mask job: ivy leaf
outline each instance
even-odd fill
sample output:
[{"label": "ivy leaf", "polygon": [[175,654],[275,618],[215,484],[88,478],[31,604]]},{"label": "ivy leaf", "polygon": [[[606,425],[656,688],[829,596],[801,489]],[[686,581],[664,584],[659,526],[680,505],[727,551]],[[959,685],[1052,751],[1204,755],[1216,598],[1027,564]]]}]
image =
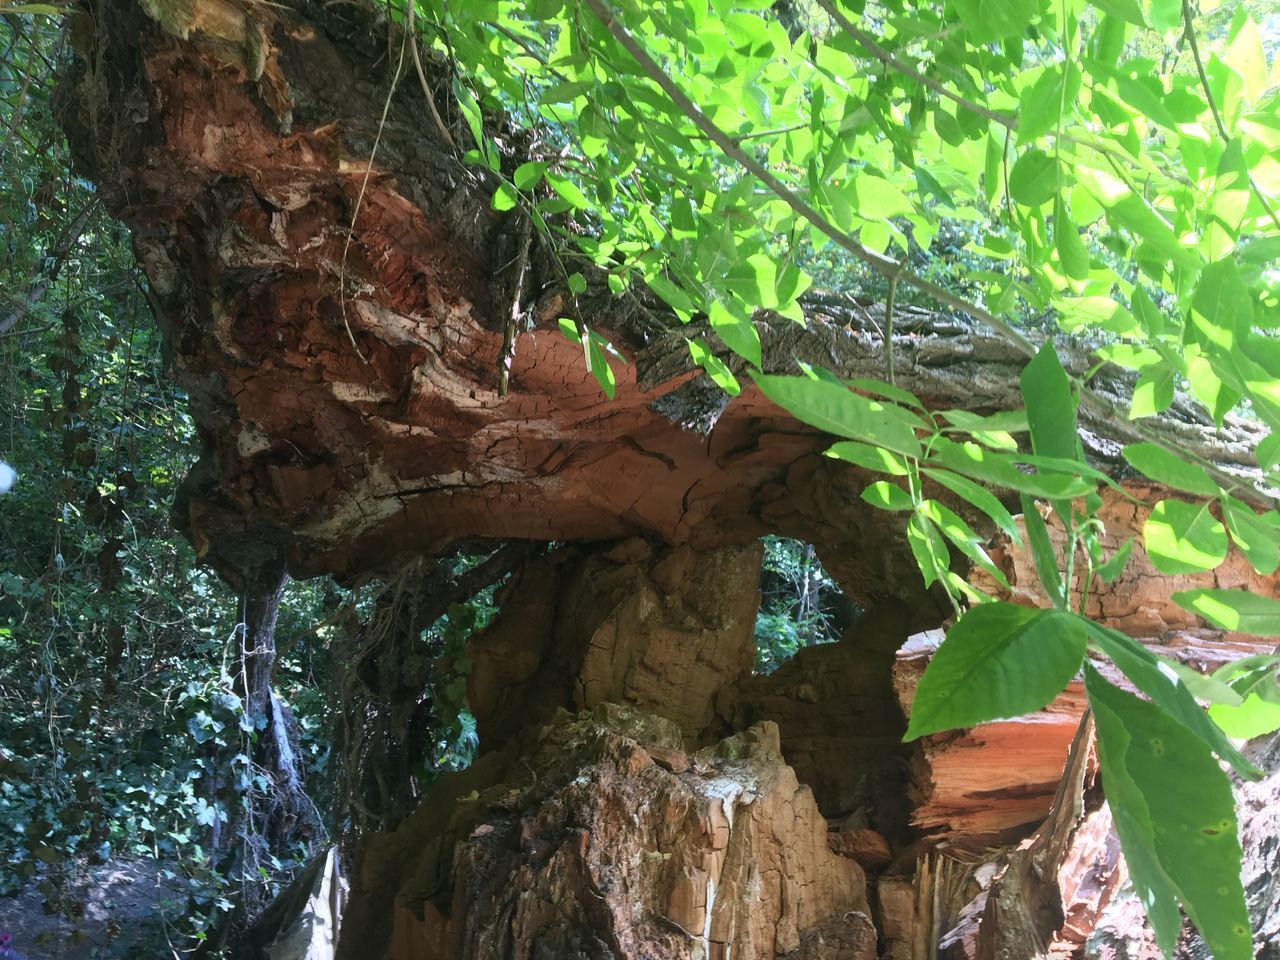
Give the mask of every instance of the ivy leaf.
[{"label": "ivy leaf", "polygon": [[1134,887],[1145,906],[1160,948],[1171,956],[1181,925],[1177,904],[1180,900],[1217,960],[1247,960],[1253,956],[1252,937],[1240,874],[1241,853],[1231,783],[1203,742],[1161,709],[1106,682],[1091,665],[1085,665],[1086,688],[1096,719],[1099,753],[1106,792]]},{"label": "ivy leaf", "polygon": [[1205,588],[1173,593],[1173,600],[1184,608],[1193,611],[1218,628],[1265,637],[1280,637],[1280,600],[1238,590],[1210,589]]},{"label": "ivy leaf", "polygon": [[1005,602],[993,602],[970,608],[952,628],[930,662],[918,686],[905,739],[911,740],[936,732],[1021,715],[1043,707],[1058,694],[1078,671],[1085,652],[1086,634],[1080,619],[1061,611],[1028,608]]},{"label": "ivy leaf", "polygon": [[1145,548],[1152,563],[1160,572],[1172,574],[1198,573],[1210,570],[1219,565],[1226,557],[1228,545],[1226,532],[1209,511],[1207,502],[1199,505],[1176,500],[1160,500],[1144,523],[1143,534]]}]

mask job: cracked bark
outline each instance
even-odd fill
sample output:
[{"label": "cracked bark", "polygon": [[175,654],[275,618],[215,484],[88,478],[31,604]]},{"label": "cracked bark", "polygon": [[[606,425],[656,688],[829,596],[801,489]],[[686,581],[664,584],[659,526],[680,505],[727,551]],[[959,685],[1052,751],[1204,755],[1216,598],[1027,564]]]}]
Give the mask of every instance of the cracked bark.
[{"label": "cracked bark", "polygon": [[[590,289],[580,308],[630,358],[608,403],[555,323],[568,302],[545,255],[529,252],[530,329],[518,333],[505,397],[496,377],[512,297],[498,274],[513,226],[488,208],[494,183],[440,149],[419,90],[405,83],[392,99],[376,157],[371,155],[391,77],[377,13],[355,4],[85,0],[75,26],[78,65],[63,85],[61,112],[77,158],[111,212],[132,227],[178,380],[188,392],[203,451],[175,510],[201,555],[236,583],[281,555],[294,576],[381,574],[475,537],[579,542],[518,571],[498,624],[474,643],[473,698],[485,752],[470,771],[442,780],[416,815],[365,844],[342,949],[346,956],[694,956],[849,957],[919,957],[962,916],[981,926],[974,890],[991,890],[991,859],[959,854],[964,842],[1019,839],[1049,813],[1075,719],[1071,690],[1053,718],[951,735],[907,756],[899,745],[904,702],[928,642],[894,653],[907,636],[938,627],[948,611],[924,590],[894,518],[860,504],[866,474],[819,456],[828,439],[794,422],[750,388],[732,403],[690,368],[682,336],[658,311]],[[753,544],[765,532],[810,541],[827,568],[869,614],[837,645],[809,651],[769,679],[749,677]],[[1003,342],[954,319],[899,304],[893,324],[897,382],[933,406],[991,411],[1016,406],[1020,357]],[[793,372],[797,358],[858,378],[883,375],[882,307],[844,295],[816,293],[805,299],[808,327],[759,315],[766,368]],[[1210,662],[1237,641],[1196,631],[1147,569],[1135,566],[1129,592],[1093,597],[1098,615]],[[1219,431],[1182,401],[1152,427],[1232,470],[1247,469],[1257,437],[1243,422]],[[1082,435],[1090,457],[1116,469],[1126,430],[1084,417]],[[1091,382],[1108,400],[1124,402],[1132,379],[1106,368]],[[1089,368],[1088,349],[1062,344],[1069,369]],[[519,135],[499,130],[509,166],[519,162]],[[1022,559],[1006,556],[1016,587],[1030,583]],[[870,898],[866,871],[883,871]]]}]

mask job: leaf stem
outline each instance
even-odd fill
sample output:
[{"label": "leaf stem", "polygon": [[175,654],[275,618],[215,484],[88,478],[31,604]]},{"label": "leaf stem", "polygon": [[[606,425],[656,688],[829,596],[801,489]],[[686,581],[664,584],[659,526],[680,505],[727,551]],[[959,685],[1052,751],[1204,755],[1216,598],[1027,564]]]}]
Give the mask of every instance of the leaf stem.
[{"label": "leaf stem", "polygon": [[[818,230],[856,258],[892,281],[899,280],[937,301],[984,324],[1008,341],[1030,360],[1039,350],[1028,337],[989,311],[911,272],[903,263],[867,247],[835,225],[744,150],[703,112],[639,43],[620,21],[605,0],[581,0],[607,30],[632,57],[643,71],[672,101],[679,110],[732,160],[738,163]],[[1122,434],[1126,433],[1156,444],[1176,455],[1199,464],[1222,486],[1239,481],[1210,461],[1184,448],[1177,442],[1128,420],[1112,404],[1082,385],[1080,391],[1082,404],[1092,413]],[[1270,506],[1276,506],[1280,501],[1255,487],[1252,491],[1256,499]]]},{"label": "leaf stem", "polygon": [[[1185,35],[1194,61],[1202,90],[1206,98],[1219,133],[1224,142],[1229,144],[1233,138],[1227,129],[1223,118],[1212,92],[1200,52],[1193,23],[1194,16],[1189,0],[1182,0],[1182,11]],[[1253,193],[1277,229],[1280,230],[1280,218],[1250,173],[1246,173],[1246,178]]]},{"label": "leaf stem", "polygon": [[843,15],[830,0],[817,0],[817,4],[847,33],[874,58],[886,66],[914,80],[923,86],[948,99],[965,109],[979,116],[1002,125],[1011,130],[1016,130],[1018,126],[1017,118],[988,108],[953,91],[940,82],[924,74],[883,47],[872,37]]}]

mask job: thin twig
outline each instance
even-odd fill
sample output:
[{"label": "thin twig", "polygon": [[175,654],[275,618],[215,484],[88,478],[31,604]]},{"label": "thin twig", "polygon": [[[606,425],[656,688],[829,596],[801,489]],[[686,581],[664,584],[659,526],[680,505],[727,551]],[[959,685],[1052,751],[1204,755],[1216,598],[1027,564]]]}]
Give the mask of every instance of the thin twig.
[{"label": "thin twig", "polygon": [[[1189,45],[1199,78],[1200,84],[1208,103],[1218,131],[1224,142],[1230,143],[1233,138],[1227,129],[1224,121],[1212,92],[1199,49],[1193,24],[1194,17],[1189,0],[1182,0],[1182,9],[1185,35]],[[1246,172],[1246,178],[1253,193],[1275,226],[1280,230],[1280,218],[1251,175]]]},{"label": "thin twig", "polygon": [[1014,130],[1018,127],[1017,118],[988,108],[953,91],[935,79],[929,77],[878,44],[876,40],[843,15],[830,0],[817,0],[817,4],[847,33],[872,56],[886,66],[913,79],[927,88],[950,100],[970,112]]},{"label": "thin twig", "polygon": [[[648,77],[655,82],[680,110],[726,154],[758,179],[796,212],[842,248],[889,279],[904,282],[935,300],[984,324],[1006,339],[1029,359],[1037,354],[1038,347],[1022,333],[990,312],[913,273],[902,263],[865,246],[836,226],[743,150],[693,102],[618,20],[604,0],[584,0],[585,4],[618,42],[634,59]],[[1237,487],[1241,479],[1222,470],[1214,463],[1160,434],[1127,419],[1112,404],[1095,394],[1084,383],[1079,383],[1081,404],[1092,413],[1118,430],[1151,442],[1203,468],[1225,489]],[[1277,505],[1280,501],[1254,487],[1251,492],[1255,498],[1271,506]]]},{"label": "thin twig", "polygon": [[367,363],[368,359],[361,350],[355,339],[347,316],[346,273],[349,251],[357,221],[373,168],[374,161],[378,151],[392,101],[402,73],[407,36],[407,32],[402,34],[402,41],[398,63],[383,109],[377,133],[364,174],[345,241],[340,267],[340,302],[342,319],[347,336],[361,363]]},{"label": "thin twig", "polygon": [[438,111],[420,59],[418,47],[415,19],[416,13],[416,0],[408,0],[407,28],[412,58],[423,92],[429,111],[438,130],[451,149],[456,151],[456,145],[447,127],[444,123]]},{"label": "thin twig", "polygon": [[894,311],[897,286],[897,278],[890,279],[885,312],[886,316],[886,332],[884,337],[887,365],[887,377],[889,385],[896,385],[895,376],[893,335],[894,337]]},{"label": "thin twig", "polygon": [[522,208],[518,214],[520,221],[517,233],[518,247],[514,263],[510,310],[504,324],[504,336],[498,363],[498,395],[503,398],[508,394],[510,373],[515,351],[516,338],[521,317],[521,304],[527,269],[532,227],[530,216]]}]

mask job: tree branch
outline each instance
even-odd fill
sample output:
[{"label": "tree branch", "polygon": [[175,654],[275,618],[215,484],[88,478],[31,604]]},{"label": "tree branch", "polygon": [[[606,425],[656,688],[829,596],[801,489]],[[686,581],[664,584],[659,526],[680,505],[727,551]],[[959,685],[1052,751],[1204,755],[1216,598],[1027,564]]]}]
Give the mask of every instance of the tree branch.
[{"label": "tree branch", "polygon": [[[1189,0],[1182,0],[1182,10],[1185,36],[1192,54],[1202,89],[1209,105],[1217,129],[1224,142],[1229,143],[1233,139],[1226,126],[1210,87],[1199,49],[1193,23],[1193,14]],[[1275,226],[1280,230],[1280,218],[1251,175],[1246,172],[1246,178],[1253,193]]]},{"label": "tree branch", "polygon": [[[582,0],[614,38],[636,61],[642,70],[698,128],[728,156],[752,174],[796,212],[843,249],[893,282],[901,281],[927,295],[943,305],[963,313],[991,328],[1012,344],[1029,360],[1039,348],[1022,333],[990,312],[911,272],[903,263],[867,247],[840,229],[743,150],[694,103],[619,21],[605,0]],[[1202,467],[1225,489],[1237,489],[1242,479],[1220,469],[1217,465],[1127,418],[1114,405],[1093,393],[1084,382],[1076,380],[1082,405],[1121,434],[1136,435]],[[1280,505],[1280,500],[1253,487],[1252,497],[1274,507]]]},{"label": "tree branch", "polygon": [[872,56],[886,66],[914,80],[929,89],[977,115],[1002,125],[1011,130],[1017,130],[1018,122],[1015,117],[992,110],[953,91],[940,82],[928,76],[879,45],[874,38],[862,30],[840,12],[830,0],[817,0],[818,5],[847,33]]}]

